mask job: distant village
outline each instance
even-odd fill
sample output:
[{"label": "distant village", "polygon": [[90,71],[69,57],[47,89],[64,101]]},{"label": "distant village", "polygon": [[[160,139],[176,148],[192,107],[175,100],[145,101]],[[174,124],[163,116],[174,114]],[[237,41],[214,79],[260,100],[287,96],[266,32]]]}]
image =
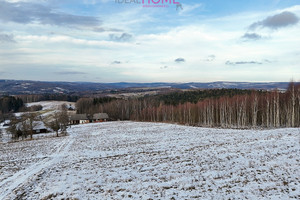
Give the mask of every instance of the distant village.
[{"label": "distant village", "polygon": [[[109,120],[109,117],[107,113],[96,113],[91,115],[89,114],[73,114],[69,116],[69,121],[68,126],[81,124],[96,123],[105,122]],[[46,123],[41,120],[36,120],[33,127],[31,131],[32,134],[36,134],[47,133],[55,131],[53,128]],[[20,137],[24,134],[24,130],[28,132],[30,132],[29,127],[28,130],[24,127],[24,123],[21,118],[22,117],[18,117],[19,121],[16,125],[16,134],[19,138]],[[12,124],[10,120],[6,120],[3,124],[3,127],[8,127]],[[29,122],[28,122],[29,125],[31,123]],[[26,120],[30,121],[30,119]]]},{"label": "distant village", "polygon": [[67,134],[67,128],[73,125],[92,123],[97,123],[109,121],[109,117],[107,113],[97,113],[81,114],[77,114],[75,108],[75,104],[71,104],[72,102],[43,101],[30,104],[23,108],[22,112],[11,113],[6,119],[2,119],[2,122],[0,124],[0,131],[2,132],[6,130],[7,134],[10,134],[13,140],[17,140],[20,138],[25,139],[29,137],[29,135],[32,139],[34,134],[40,134],[45,133],[56,132],[56,135],[63,134]]}]

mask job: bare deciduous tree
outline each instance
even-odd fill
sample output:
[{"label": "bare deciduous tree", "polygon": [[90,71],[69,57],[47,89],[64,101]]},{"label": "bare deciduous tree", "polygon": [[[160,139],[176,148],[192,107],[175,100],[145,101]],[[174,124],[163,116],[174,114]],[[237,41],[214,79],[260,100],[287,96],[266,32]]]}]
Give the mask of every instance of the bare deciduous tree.
[{"label": "bare deciduous tree", "polygon": [[12,135],[12,139],[14,140],[18,139],[19,135],[18,134],[18,125],[20,122],[20,120],[16,117],[13,115],[10,119],[10,123],[8,128],[7,129],[8,132]]},{"label": "bare deciduous tree", "polygon": [[196,102],[187,101],[183,102],[178,98],[178,104],[168,104],[158,98],[128,99],[120,99],[96,105],[92,104],[92,99],[80,99],[77,104],[80,113],[89,113],[92,107],[94,112],[106,112],[112,119],[146,121],[150,121],[155,122],[159,121],[166,122],[173,122],[191,125],[206,126],[210,127],[217,126],[231,128],[241,128],[262,126],[267,128],[284,126],[288,127],[293,126],[300,126],[300,85],[290,84],[289,88],[286,92],[272,91],[254,91],[247,93],[236,94],[215,98],[213,94],[204,99],[200,99]]},{"label": "bare deciduous tree", "polygon": [[47,120],[49,121],[44,121],[44,124],[49,128],[56,132],[56,135],[58,138],[59,134],[60,127],[59,120],[59,112],[57,112],[53,113],[50,117],[51,118]]},{"label": "bare deciduous tree", "polygon": [[54,112],[51,116],[49,116],[48,120],[43,120],[45,125],[51,129],[56,132],[56,135],[58,138],[59,134],[59,129],[63,135],[67,133],[67,128],[69,124],[69,117],[67,111],[68,110],[66,105],[64,104],[63,103],[61,110],[59,111]]},{"label": "bare deciduous tree", "polygon": [[22,114],[23,121],[22,119],[23,123],[22,121],[22,126],[25,126],[26,131],[30,134],[30,138],[33,139],[33,136],[34,130],[37,126],[38,125],[37,122],[39,120],[38,115],[37,113],[27,113],[23,115]]},{"label": "bare deciduous tree", "polygon": [[61,112],[59,114],[59,122],[61,131],[63,134],[67,134],[67,130],[69,123],[69,119],[68,112],[67,114],[68,109],[66,104],[63,104],[61,110]]}]

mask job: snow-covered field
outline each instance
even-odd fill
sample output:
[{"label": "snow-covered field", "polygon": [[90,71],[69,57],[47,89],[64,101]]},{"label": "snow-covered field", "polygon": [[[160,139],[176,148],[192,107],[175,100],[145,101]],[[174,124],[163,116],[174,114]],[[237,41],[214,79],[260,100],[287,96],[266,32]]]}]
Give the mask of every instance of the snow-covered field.
[{"label": "snow-covered field", "polygon": [[0,199],[146,199],[300,199],[300,130],[295,128],[271,130],[235,130],[200,128],[158,123],[118,122],[108,122],[106,123],[90,124],[73,126],[69,131],[69,135],[62,137],[40,138],[30,141],[0,144]]},{"label": "snow-covered field", "polygon": [[75,104],[74,102],[62,101],[42,101],[38,102],[28,103],[25,105],[28,107],[36,105],[41,105],[43,107],[42,110],[59,110],[63,104],[65,104],[70,107],[75,108]]}]

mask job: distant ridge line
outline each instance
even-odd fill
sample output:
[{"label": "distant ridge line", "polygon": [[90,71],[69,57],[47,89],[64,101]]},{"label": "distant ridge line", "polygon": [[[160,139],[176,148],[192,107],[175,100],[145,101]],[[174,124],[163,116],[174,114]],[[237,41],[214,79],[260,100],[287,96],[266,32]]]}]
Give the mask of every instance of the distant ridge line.
[{"label": "distant ridge line", "polygon": [[47,93],[51,94],[54,93],[69,94],[73,93],[96,92],[110,90],[126,89],[135,88],[148,88],[157,89],[161,88],[192,89],[217,89],[226,88],[230,89],[234,88],[239,89],[254,89],[271,90],[273,89],[286,90],[290,82],[233,82],[227,81],[205,82],[187,82],[185,83],[163,82],[143,83],[127,82],[103,83],[87,82],[44,81],[20,80],[14,80],[0,79],[0,94],[43,94]]}]

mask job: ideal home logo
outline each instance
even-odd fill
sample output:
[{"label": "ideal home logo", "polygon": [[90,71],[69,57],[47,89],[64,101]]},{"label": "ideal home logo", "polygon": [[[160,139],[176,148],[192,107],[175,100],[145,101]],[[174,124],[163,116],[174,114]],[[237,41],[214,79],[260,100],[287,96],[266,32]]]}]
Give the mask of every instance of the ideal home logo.
[{"label": "ideal home logo", "polygon": [[143,6],[144,7],[162,7],[166,8],[170,6],[168,5],[176,5],[176,9],[180,4],[181,7],[181,4],[175,0],[115,0],[115,3],[122,4],[138,4]]}]

